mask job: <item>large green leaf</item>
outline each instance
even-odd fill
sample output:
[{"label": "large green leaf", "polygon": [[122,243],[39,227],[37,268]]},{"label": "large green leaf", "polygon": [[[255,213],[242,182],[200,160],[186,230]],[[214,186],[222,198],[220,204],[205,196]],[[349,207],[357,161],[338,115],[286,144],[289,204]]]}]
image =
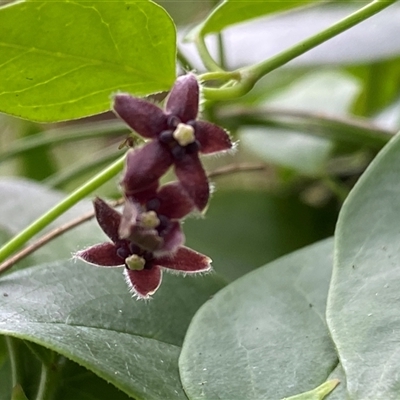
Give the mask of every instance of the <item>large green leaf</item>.
[{"label": "large green leaf", "polygon": [[336,254],[327,312],[328,323],[346,375],[349,398],[356,400],[387,400],[400,398],[400,388],[398,376],[400,361],[398,346],[400,339],[400,313],[398,305],[399,301],[400,273],[399,265],[400,241],[399,217],[400,209],[400,191],[399,180],[400,158],[400,136],[397,136],[383,149],[369,167],[350,194],[341,211],[336,231]]},{"label": "large green leaf", "polygon": [[222,399],[271,400],[294,395],[313,389],[323,383],[337,363],[337,356],[325,322],[325,306],[332,266],[332,240],[327,240],[293,253],[254,271],[229,285],[218,293],[198,311],[193,319],[184,342],[180,359],[180,371],[183,385],[189,399]]},{"label": "large green leaf", "polygon": [[265,15],[285,11],[311,2],[314,0],[286,1],[282,1],[280,2],[267,0],[244,0],[240,1],[234,0],[224,0],[220,5],[219,4],[202,24],[201,29],[202,34],[206,34],[220,31],[229,26],[237,23],[242,22]]},{"label": "large green leaf", "polygon": [[217,275],[191,277],[165,276],[163,284],[151,302],[135,301],[129,293],[120,269],[103,269],[72,261],[60,261],[47,265],[33,267],[4,276],[0,282],[0,292],[8,294],[0,304],[0,333],[14,336],[37,343],[51,349],[84,366],[130,395],[138,399],[184,399],[178,372],[178,358],[182,341],[191,318],[199,306],[223,286]]},{"label": "large green leaf", "polygon": [[170,89],[175,77],[175,29],[172,20],[162,8],[150,1],[81,1],[17,2],[0,8],[0,35],[2,39],[0,46],[0,111],[36,121],[56,121],[77,118],[106,111],[110,108],[110,95],[117,90],[127,91],[139,96]]}]

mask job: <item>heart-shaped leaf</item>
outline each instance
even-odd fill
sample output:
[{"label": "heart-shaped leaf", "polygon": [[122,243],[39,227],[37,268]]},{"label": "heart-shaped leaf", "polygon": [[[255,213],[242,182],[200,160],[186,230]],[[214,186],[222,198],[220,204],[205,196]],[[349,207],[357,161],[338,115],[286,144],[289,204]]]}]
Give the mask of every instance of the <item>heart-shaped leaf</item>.
[{"label": "heart-shaped leaf", "polygon": [[337,356],[326,325],[324,315],[332,264],[332,240],[327,240],[293,253],[269,264],[237,280],[219,292],[199,310],[193,319],[184,342],[180,359],[180,374],[185,391],[190,399],[243,399],[254,400],[265,399],[276,400],[314,389],[323,383],[337,363]]},{"label": "heart-shaped leaf", "polygon": [[400,230],[399,226],[400,200],[399,172],[400,168],[400,136],[396,136],[377,156],[352,191],[341,211],[336,232],[336,254],[327,312],[329,326],[347,378],[348,397],[354,400],[360,399],[387,400],[399,398],[398,370],[400,363],[398,344],[400,340],[400,311],[398,306],[400,282],[399,258],[400,250]]},{"label": "heart-shaped leaf", "polygon": [[2,112],[37,121],[57,121],[83,117],[105,111],[110,108],[110,95],[117,90],[122,90],[139,96],[170,89],[175,77],[175,27],[170,17],[161,7],[150,1],[130,0],[126,1],[51,1],[47,2],[21,1],[0,8],[0,35],[2,39],[0,46],[0,108]]},{"label": "heart-shaped leaf", "polygon": [[192,277],[165,276],[163,283],[153,300],[148,302],[134,300],[129,293],[120,270],[96,268],[80,262],[60,261],[44,266],[36,266],[7,275],[0,280],[0,292],[7,295],[0,304],[0,333],[14,336],[37,343],[53,350],[84,366],[136,399],[184,399],[185,395],[181,387],[178,370],[178,358],[182,341],[191,318],[200,305],[224,285],[216,275]]}]

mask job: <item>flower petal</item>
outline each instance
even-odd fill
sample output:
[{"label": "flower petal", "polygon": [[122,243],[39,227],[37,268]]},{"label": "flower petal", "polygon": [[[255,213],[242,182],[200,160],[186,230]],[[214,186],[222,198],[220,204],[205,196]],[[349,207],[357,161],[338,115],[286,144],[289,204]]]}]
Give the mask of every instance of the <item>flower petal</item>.
[{"label": "flower petal", "polygon": [[175,172],[180,182],[194,203],[198,210],[202,211],[207,205],[209,197],[209,189],[208,180],[197,153],[185,154],[181,159],[174,160],[175,166]]},{"label": "flower petal", "polygon": [[115,243],[119,241],[119,228],[121,220],[121,214],[110,206],[103,200],[97,197],[94,201],[95,214],[97,221],[101,228],[108,237]]},{"label": "flower petal", "polygon": [[162,236],[164,240],[163,247],[159,250],[154,252],[155,255],[170,254],[174,252],[179,247],[183,245],[185,238],[184,233],[183,233],[179,222],[175,221],[172,221],[169,226],[167,232]]},{"label": "flower petal", "polygon": [[200,152],[204,154],[209,154],[221,151],[225,151],[232,148],[232,142],[227,131],[222,128],[207,121],[195,121],[195,133],[196,139],[200,144]]},{"label": "flower petal", "polygon": [[167,129],[167,118],[162,109],[151,103],[141,99],[133,97],[125,93],[114,95],[114,102],[113,106],[115,113],[129,125],[132,129],[145,138],[156,138],[162,131]]},{"label": "flower petal", "polygon": [[212,260],[208,257],[189,248],[182,246],[171,256],[167,256],[157,257],[154,262],[161,267],[183,272],[190,273],[204,272],[208,271],[212,269],[211,264]]},{"label": "flower petal", "polygon": [[135,270],[131,270],[125,267],[124,274],[128,285],[138,298],[142,298],[144,299],[149,298],[150,295],[154,294],[160,285],[162,280],[162,272],[160,268],[154,265],[151,269]]},{"label": "flower petal", "polygon": [[142,204],[142,205],[146,203],[147,201],[156,197],[157,189],[159,185],[159,181],[157,180],[151,185],[147,188],[141,191],[137,192],[133,193],[135,194],[126,195],[127,199],[136,203]]},{"label": "flower petal", "polygon": [[139,193],[154,186],[159,179],[168,169],[172,163],[172,157],[169,150],[157,140],[150,142],[139,148],[130,150],[127,155],[125,172],[121,184],[127,196],[131,196],[137,193]]},{"label": "flower petal", "polygon": [[162,186],[159,190],[157,194],[157,198],[159,201],[159,206],[156,210],[158,214],[163,215],[171,219],[180,219],[184,217],[190,213],[196,208],[194,202],[189,196],[187,192],[183,187],[180,182],[174,182]]},{"label": "flower petal", "polygon": [[124,265],[124,260],[117,255],[117,250],[116,246],[112,243],[102,243],[90,247],[84,250],[79,251],[73,256],[86,262],[97,266],[106,267],[118,267]]},{"label": "flower petal", "polygon": [[192,74],[188,74],[178,78],[175,83],[170,93],[166,103],[166,113],[178,116],[182,122],[187,122],[196,119],[198,113],[199,95],[199,85],[196,77]]}]

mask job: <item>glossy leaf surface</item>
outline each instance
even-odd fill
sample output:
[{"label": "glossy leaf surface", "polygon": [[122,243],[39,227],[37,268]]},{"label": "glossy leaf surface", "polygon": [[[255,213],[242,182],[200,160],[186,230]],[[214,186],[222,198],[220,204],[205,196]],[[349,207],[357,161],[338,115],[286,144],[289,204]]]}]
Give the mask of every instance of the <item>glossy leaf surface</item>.
[{"label": "glossy leaf surface", "polygon": [[60,261],[49,265],[33,267],[4,276],[0,282],[0,293],[7,293],[0,305],[0,332],[34,342],[49,348],[86,367],[134,398],[145,399],[185,398],[180,383],[177,364],[182,340],[192,316],[202,303],[223,286],[217,276],[189,277],[165,276],[163,284],[151,302],[135,301],[127,289],[121,269],[114,270],[98,268],[80,262]]},{"label": "glossy leaf surface", "polygon": [[175,27],[167,13],[152,1],[100,2],[91,1],[43,2],[15,2],[0,8],[0,34],[3,39],[0,45],[0,111],[20,117],[38,121],[56,121],[83,117],[105,111],[110,108],[110,96],[114,91],[122,90],[140,96],[164,90],[169,90],[175,78]]}]

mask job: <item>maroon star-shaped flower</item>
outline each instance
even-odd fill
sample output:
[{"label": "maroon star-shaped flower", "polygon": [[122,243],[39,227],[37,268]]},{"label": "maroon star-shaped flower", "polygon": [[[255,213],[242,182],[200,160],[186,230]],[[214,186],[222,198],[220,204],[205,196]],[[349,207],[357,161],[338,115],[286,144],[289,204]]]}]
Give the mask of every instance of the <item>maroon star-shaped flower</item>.
[{"label": "maroon star-shaped flower", "polygon": [[199,101],[199,84],[194,74],[187,74],[177,79],[166,102],[165,111],[150,102],[122,93],[114,96],[114,110],[118,116],[126,122],[132,129],[145,138],[152,140],[140,148],[130,150],[127,156],[126,170],[121,183],[126,194],[132,196],[157,185],[160,177],[173,165],[178,179],[193,201],[198,210],[203,210],[208,203],[209,195],[209,187],[208,180],[199,158],[199,153],[210,154],[231,149],[232,143],[227,132],[222,128],[206,121],[197,120]]},{"label": "maroon star-shaped flower", "polygon": [[97,266],[108,267],[118,267],[125,266],[124,273],[128,284],[134,294],[139,298],[146,298],[155,293],[162,281],[162,269],[168,269],[176,272],[185,273],[197,273],[209,271],[211,268],[211,261],[208,257],[181,245],[177,246],[174,252],[166,254],[162,251],[149,251],[139,246],[129,239],[121,239],[120,235],[122,215],[98,197],[94,202],[96,218],[100,226],[105,233],[112,241],[95,245],[76,253],[75,257]]}]

